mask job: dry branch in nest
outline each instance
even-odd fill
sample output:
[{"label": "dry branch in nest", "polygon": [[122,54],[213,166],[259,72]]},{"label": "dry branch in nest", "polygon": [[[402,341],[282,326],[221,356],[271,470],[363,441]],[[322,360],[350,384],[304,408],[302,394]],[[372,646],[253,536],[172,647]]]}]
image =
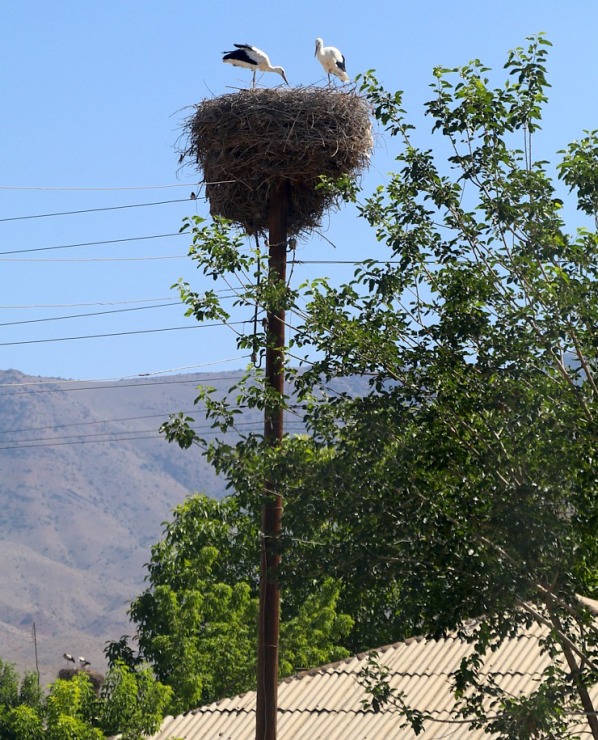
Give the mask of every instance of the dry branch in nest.
[{"label": "dry branch in nest", "polygon": [[202,171],[211,214],[223,217],[240,224],[250,234],[267,232],[270,192],[285,181],[290,184],[287,230],[289,235],[296,235],[319,225],[324,212],[337,204],[337,196],[327,188],[317,188],[321,175],[334,180],[344,176],[355,177],[368,163],[373,143],[368,103],[352,90],[344,91],[328,88],[305,87],[301,88],[249,89],[207,100],[195,106],[195,113],[186,120],[184,131],[185,147],[181,152],[181,161],[192,162]]},{"label": "dry branch in nest", "polygon": [[73,668],[74,669],[61,669],[58,674],[58,678],[64,680],[71,680],[80,673],[86,676],[92,685],[96,694],[98,694],[104,681],[104,677],[103,674],[93,671]]}]

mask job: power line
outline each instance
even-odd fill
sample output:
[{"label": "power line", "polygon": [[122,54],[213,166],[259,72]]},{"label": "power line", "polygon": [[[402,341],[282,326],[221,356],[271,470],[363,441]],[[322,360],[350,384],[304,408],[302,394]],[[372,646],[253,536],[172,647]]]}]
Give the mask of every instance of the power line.
[{"label": "power line", "polygon": [[220,359],[198,364],[177,367],[164,370],[149,372],[138,373],[134,375],[124,376],[119,380],[133,379],[131,378],[146,377],[175,373],[180,373],[181,371],[206,367],[211,367],[215,365],[223,364],[235,361],[247,360],[251,357],[250,353],[229,358]]},{"label": "power line", "polygon": [[[167,255],[132,257],[100,257],[78,258],[26,258],[0,257],[0,262],[45,263],[126,262],[136,262],[189,259],[189,253],[180,255]],[[292,266],[313,265],[349,265],[353,266],[366,265],[389,265],[400,264],[399,260],[295,260]],[[101,244],[109,244],[114,242],[107,241],[90,243],[22,250],[24,252],[40,251]],[[154,237],[138,237],[137,239],[163,238],[160,236]],[[133,241],[137,238],[132,238],[114,241]],[[17,251],[0,253],[0,255],[4,254],[21,253]]]},{"label": "power line", "polygon": [[15,346],[81,340],[125,336],[164,332],[196,329],[238,325],[248,323],[244,321],[237,321],[235,322],[202,324],[187,326],[169,327],[154,329],[139,330],[96,334],[65,337],[13,341],[11,342],[0,342],[0,346]]},{"label": "power line", "polygon": [[[119,382],[140,378],[176,373],[189,370],[249,359],[250,355],[248,354],[203,363],[183,366],[150,372],[137,373],[133,375],[105,378],[87,379],[83,380],[77,379],[50,379],[10,383],[0,383],[0,388],[5,387],[16,387],[20,388],[43,385],[70,384],[88,382],[98,383]],[[207,380],[214,380],[214,378],[207,378]],[[231,379],[238,376],[229,376]]]},{"label": "power line", "polygon": [[[46,443],[63,442],[75,440],[104,441],[100,438],[116,435],[147,434],[159,434],[159,428],[154,427],[149,429],[124,429],[101,432],[93,432],[86,434],[76,434],[47,437],[43,436],[20,440],[14,440],[14,446],[36,446],[28,443],[42,442]],[[122,421],[129,421],[142,420],[150,418],[164,418],[169,412],[138,417],[130,417],[130,419],[86,422],[80,424],[105,424],[118,423]],[[264,423],[260,420],[237,422],[230,432],[234,433],[237,428],[246,427],[262,428]],[[196,432],[208,432],[214,429],[213,424],[202,424],[190,427]],[[31,431],[56,430],[70,426],[80,426],[76,423],[68,425],[58,425],[54,427],[49,426],[30,430]],[[296,428],[303,428],[304,426],[301,421],[290,419],[289,424]],[[5,431],[0,434],[9,434],[18,432]],[[4,443],[0,443],[0,449],[4,448]],[[197,413],[197,410],[183,413]],[[220,434],[219,430],[213,431]]]},{"label": "power line", "polygon": [[[45,438],[43,437],[17,441],[13,444],[0,444],[0,450],[28,449],[82,444],[164,439],[160,436],[159,429],[149,429],[147,430],[124,430],[108,432]],[[201,425],[190,428],[206,436],[221,434],[220,430],[214,429],[212,425]],[[234,435],[236,427],[252,427],[256,430],[261,430],[264,424],[260,421],[239,422],[234,429],[230,429],[230,434]],[[294,431],[303,430],[305,425],[296,420],[290,420],[287,425]],[[127,436],[113,436],[115,435],[129,435]]]},{"label": "power line", "polygon": [[[0,396],[5,396],[22,394],[27,393],[33,394],[52,393],[61,393],[81,391],[111,390],[125,388],[172,384],[197,383],[199,378],[193,378],[147,381],[142,381],[127,383],[116,381],[111,385],[101,381],[61,380],[63,379],[51,380],[45,380],[30,384],[26,383],[10,384],[0,384],[0,387],[12,387],[16,386],[20,390],[9,391],[4,393],[0,392]],[[101,385],[88,385],[80,387],[55,388],[48,388],[37,390],[30,390],[29,387],[23,389],[23,386],[40,385],[74,384],[75,383],[101,383]],[[225,377],[219,375],[212,377],[201,377],[202,382],[210,382],[226,380],[233,380],[242,379],[244,375],[238,375],[232,374]]]},{"label": "power line", "polygon": [[185,255],[148,256],[142,257],[104,257],[82,258],[10,258],[0,257],[0,262],[43,263],[80,263],[91,262],[95,263],[100,262],[139,262],[188,259],[189,255]]},{"label": "power line", "polygon": [[[0,435],[13,434],[20,434],[34,432],[39,432],[49,430],[57,430],[65,428],[84,426],[90,426],[104,424],[114,424],[133,421],[139,421],[154,418],[162,418],[170,412],[159,413],[132,417],[127,417],[67,423],[17,429],[0,430]],[[182,411],[186,415],[193,413],[197,413],[197,409],[190,411]],[[35,439],[32,440],[22,440],[23,442],[36,441]]]},{"label": "power line", "polygon": [[172,300],[172,296],[167,297],[117,301],[108,301],[88,303],[58,304],[38,304],[4,305],[0,305],[0,309],[7,310],[36,309],[56,309],[99,306],[110,305],[118,305],[138,303],[146,303],[168,301]]},{"label": "power line", "polygon": [[155,439],[155,434],[147,434],[143,436],[133,437],[116,438],[103,440],[93,440],[85,439],[60,442],[54,442],[46,444],[16,445],[10,445],[0,446],[0,451],[6,450],[25,449],[62,446],[68,445],[97,443],[108,442],[112,443],[116,442],[131,441],[136,441],[144,439]]},{"label": "power line", "polygon": [[116,437],[111,439],[99,440],[82,439],[76,440],[51,442],[46,444],[17,445],[8,445],[0,446],[0,451],[4,450],[27,449],[63,446],[67,445],[84,444],[108,442],[112,443],[116,442],[131,441],[136,441],[144,439],[155,439],[155,433],[150,434],[144,434],[143,436],[131,437]]},{"label": "power line", "polygon": [[[0,252],[0,256],[14,254],[21,254],[33,252],[48,251],[111,244],[145,240],[168,238],[178,236],[188,236],[187,232],[180,232],[143,236],[79,243],[13,250],[8,250]],[[316,260],[294,259],[295,265],[318,265],[316,264],[329,265],[342,264],[356,266],[354,265],[385,264],[400,264],[400,260],[375,260],[371,259],[361,260]]]},{"label": "power line", "polygon": [[91,242],[62,245],[14,250],[0,251],[0,255],[19,254],[34,252],[57,250],[100,245],[107,244],[113,244],[126,242],[146,240],[168,238],[178,236],[186,236],[186,232],[176,232],[174,233],[142,236],[116,239],[112,240],[104,240]]},{"label": "power line", "polygon": [[0,190],[29,191],[73,191],[77,192],[100,191],[119,191],[142,190],[164,189],[186,187],[197,187],[197,184],[178,184],[174,184],[139,186],[105,187],[86,187],[54,186],[22,186],[0,185]]},{"label": "power line", "polygon": [[[128,300],[116,300],[85,303],[59,304],[39,304],[5,305],[0,305],[0,309],[7,310],[36,309],[51,309],[78,308],[98,306],[121,305],[170,301],[172,300],[172,296],[166,297]],[[214,292],[225,297],[233,297],[237,294],[227,289],[223,289]]]},{"label": "power line", "polygon": [[68,315],[66,316],[48,317],[0,323],[0,327],[46,322],[92,317],[105,315],[138,311],[161,308],[176,306],[183,306],[179,300],[174,302],[158,305],[142,306],[120,309],[115,309],[96,312]]},{"label": "power line", "polygon": [[319,264],[326,265],[344,264],[353,266],[360,265],[371,265],[401,264],[401,261],[397,260],[376,260],[372,259],[360,260],[305,260],[297,259],[294,264],[315,265]]},{"label": "power line", "polygon": [[[67,428],[103,425],[112,424],[120,424],[124,422],[147,420],[153,418],[163,418],[174,412],[170,411],[164,411],[159,413],[149,414],[131,417],[121,417],[106,419],[97,419],[89,421],[72,422],[61,424],[54,424],[16,429],[8,429],[4,430],[0,429],[0,435],[15,434],[22,434],[50,430],[54,431]],[[186,415],[196,414],[205,412],[205,408],[196,406],[194,409],[180,412]],[[235,428],[242,426],[253,425],[257,423],[249,420],[248,422],[236,421]],[[231,405],[231,408],[238,409],[245,409],[249,408],[246,404]],[[46,437],[21,440],[22,442],[39,441],[47,438]],[[125,432],[128,430],[120,430],[119,432],[115,431],[111,434]],[[83,436],[92,436],[90,435],[71,435],[76,437]],[[290,420],[291,424],[300,422]],[[207,425],[206,429],[212,428],[212,425]],[[232,376],[240,378],[241,376]]]},{"label": "power line", "polygon": [[192,202],[191,198],[183,198],[163,201],[135,204],[129,204],[117,206],[103,207],[57,212],[2,218],[0,218],[0,222],[9,222],[72,215],[92,213],[119,210],[147,207],[168,204],[188,202]]}]

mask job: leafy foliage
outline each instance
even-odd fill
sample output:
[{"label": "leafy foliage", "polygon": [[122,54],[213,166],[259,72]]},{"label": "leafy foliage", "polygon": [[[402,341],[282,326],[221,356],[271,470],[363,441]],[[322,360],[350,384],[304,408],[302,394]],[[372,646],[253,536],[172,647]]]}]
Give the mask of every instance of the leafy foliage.
[{"label": "leafy foliage", "polygon": [[103,733],[93,725],[95,705],[95,693],[90,680],[84,672],[78,672],[69,680],[60,679],[52,684],[47,698],[45,711],[46,719],[46,725],[45,729],[48,740],[62,740],[66,737],[71,737],[83,740],[94,740],[103,738]]},{"label": "leafy foliage", "polygon": [[[477,648],[454,678],[462,719],[506,737],[548,737],[561,736],[570,709],[585,712],[592,735],[598,738],[598,723],[586,689],[597,677],[598,639],[589,615],[575,594],[596,594],[598,486],[595,470],[597,434],[597,395],[598,237],[591,229],[566,230],[564,201],[547,163],[533,158],[547,92],[546,62],[549,43],[541,34],[507,56],[507,79],[494,87],[492,72],[477,59],[459,69],[434,69],[433,98],[425,105],[437,143],[434,149],[419,147],[416,132],[402,107],[402,93],[387,93],[371,72],[361,77],[362,90],[388,137],[396,143],[398,172],[361,202],[357,191],[341,183],[340,193],[354,201],[389,257],[357,263],[353,280],[339,287],[322,278],[300,288],[252,282],[260,257],[226,252],[218,239],[226,225],[194,226],[193,257],[207,274],[225,274],[229,286],[237,282],[237,304],[249,309],[274,301],[296,315],[288,353],[313,358],[297,370],[286,369],[294,395],[278,401],[300,416],[309,434],[287,438],[279,450],[265,449],[260,435],[242,433],[237,444],[199,440],[183,417],[163,425],[168,438],[185,446],[199,443],[218,472],[223,473],[250,518],[257,518],[265,480],[274,480],[285,501],[282,584],[285,592],[304,596],[306,585],[331,576],[344,587],[339,603],[356,620],[352,638],[371,648],[384,632],[397,639],[412,630],[437,635],[456,629]],[[510,698],[479,678],[483,656],[532,620],[550,628],[545,649],[554,659],[534,694]],[[596,174],[597,133],[590,132],[564,149],[558,177],[576,194],[579,211],[597,221]],[[235,426],[232,407],[245,404],[264,409],[272,402],[252,368],[227,400],[207,405],[214,425]],[[338,379],[357,375],[369,379],[369,391],[358,395],[338,390]],[[239,336],[239,346],[250,346],[255,337]],[[192,306],[193,294],[186,285],[184,298]],[[489,700],[496,714],[485,712]]]},{"label": "leafy foliage", "polygon": [[158,729],[171,700],[171,689],[157,682],[148,667],[134,672],[123,664],[117,664],[108,672],[99,697],[89,676],[85,671],[78,671],[69,679],[59,679],[50,685],[45,696],[37,682],[37,674],[27,672],[20,682],[13,666],[0,661],[0,740],[98,740],[117,733],[125,740],[140,740]]},{"label": "leafy foliage", "polygon": [[389,680],[390,670],[381,662],[378,651],[371,651],[367,657],[367,662],[360,672],[359,677],[367,697],[361,702],[364,710],[373,710],[376,714],[389,706],[394,707],[406,720],[400,727],[410,727],[415,735],[419,735],[424,728],[424,722],[427,717],[426,713],[412,708],[406,703],[403,693],[395,691],[391,686]]},{"label": "leafy foliage", "polygon": [[349,615],[337,613],[341,585],[328,578],[323,583],[321,588],[311,593],[300,606],[297,615],[286,620],[281,628],[280,673],[281,677],[293,674],[302,668],[306,669],[346,658],[350,654],[343,644],[353,625],[353,620]]},{"label": "leafy foliage", "polygon": [[147,666],[134,672],[123,663],[116,663],[109,672],[102,686],[99,716],[99,724],[106,734],[112,735],[120,732],[123,740],[137,740],[157,731],[165,714],[171,703],[172,689],[156,681],[151,670]]},{"label": "leafy foliage", "polygon": [[[137,626],[139,654],[135,656],[126,639],[110,644],[107,651],[112,660],[125,659],[134,670],[141,657],[149,662],[159,680],[172,687],[174,694],[172,709],[179,712],[254,688],[256,670],[258,587],[257,525],[239,508],[237,499],[230,497],[218,502],[203,495],[194,495],[175,509],[173,520],[166,525],[164,538],[152,548],[152,557],[148,567],[149,586],[130,606],[131,619]],[[281,677],[305,668],[346,657],[349,652],[341,646],[352,625],[352,618],[337,612],[340,587],[327,579],[320,588],[312,588],[303,602],[283,602],[284,624],[281,631]]]}]

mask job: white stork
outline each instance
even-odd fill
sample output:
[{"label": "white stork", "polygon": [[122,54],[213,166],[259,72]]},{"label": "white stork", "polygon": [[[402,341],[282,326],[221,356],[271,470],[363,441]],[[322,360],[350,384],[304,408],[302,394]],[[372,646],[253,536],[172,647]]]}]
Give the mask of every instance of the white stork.
[{"label": "white stork", "polygon": [[350,78],[347,74],[345,64],[345,58],[341,52],[336,48],[332,46],[324,47],[322,38],[316,38],[316,45],[315,54],[328,76],[329,85],[331,81],[330,75],[332,74],[336,76],[344,82],[349,82]]},{"label": "white stork", "polygon": [[64,659],[68,662],[72,662],[74,664],[75,662],[75,658],[70,654],[65,652],[63,655]]},{"label": "white stork", "polygon": [[88,666],[91,665],[90,661],[86,660],[84,657],[80,656],[78,660],[82,669],[84,669]]},{"label": "white stork", "polygon": [[286,83],[288,84],[284,68],[277,66],[272,66],[269,59],[268,55],[259,49],[253,46],[245,44],[234,44],[236,50],[224,52],[223,62],[253,70],[253,88],[255,85],[256,71],[273,72],[280,74]]}]

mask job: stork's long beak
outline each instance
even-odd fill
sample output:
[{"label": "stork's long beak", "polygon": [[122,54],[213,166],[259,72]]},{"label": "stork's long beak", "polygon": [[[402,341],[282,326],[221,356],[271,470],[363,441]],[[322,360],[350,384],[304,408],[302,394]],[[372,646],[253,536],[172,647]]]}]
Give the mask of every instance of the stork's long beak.
[{"label": "stork's long beak", "polygon": [[314,55],[315,57],[317,54],[317,50],[318,48],[316,43]]},{"label": "stork's long beak", "polygon": [[286,84],[289,85],[288,81],[285,74],[283,73],[282,72],[282,76]]}]

